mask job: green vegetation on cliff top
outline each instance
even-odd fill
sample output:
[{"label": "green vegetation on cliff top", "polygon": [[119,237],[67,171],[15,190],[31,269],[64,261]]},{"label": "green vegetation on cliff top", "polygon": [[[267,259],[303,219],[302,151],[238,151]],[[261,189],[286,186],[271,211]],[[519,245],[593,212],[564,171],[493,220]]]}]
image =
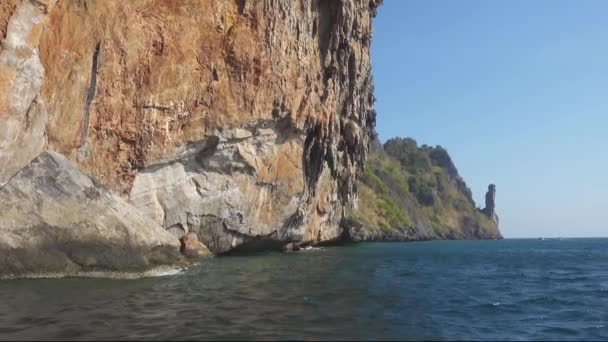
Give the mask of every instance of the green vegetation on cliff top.
[{"label": "green vegetation on cliff top", "polygon": [[366,164],[364,176],[360,185],[358,208],[349,212],[349,218],[357,222],[360,227],[356,233],[361,240],[370,239],[415,240],[420,239],[462,239],[499,238],[500,234],[495,223],[475,207],[471,192],[459,174],[446,150],[442,147],[418,146],[415,140],[408,138],[396,138],[388,141],[382,146],[374,147]]}]

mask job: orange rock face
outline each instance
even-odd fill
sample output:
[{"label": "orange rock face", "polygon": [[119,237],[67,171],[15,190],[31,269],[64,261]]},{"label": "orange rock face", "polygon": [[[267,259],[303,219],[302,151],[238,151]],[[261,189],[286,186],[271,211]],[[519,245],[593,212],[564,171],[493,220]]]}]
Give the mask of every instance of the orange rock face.
[{"label": "orange rock face", "polygon": [[182,237],[180,240],[181,242],[181,253],[188,257],[194,258],[212,255],[210,252],[204,244],[200,242],[195,232],[190,232]]},{"label": "orange rock face", "polygon": [[[375,123],[370,58],[372,20],[379,0],[260,0],[172,0],[56,0],[11,0],[0,5],[0,35],[18,36],[21,42],[12,48],[4,42],[0,55],[0,125],[10,124],[11,132],[0,129],[0,160],[7,165],[0,173],[0,184],[45,148],[62,153],[109,188],[114,189],[168,229],[197,232],[202,241],[215,253],[252,246],[331,240],[340,235],[338,224],[344,207],[356,198],[357,179],[366,157],[369,137]],[[22,84],[30,95],[15,106],[10,99]],[[21,32],[25,21],[30,31]]]}]

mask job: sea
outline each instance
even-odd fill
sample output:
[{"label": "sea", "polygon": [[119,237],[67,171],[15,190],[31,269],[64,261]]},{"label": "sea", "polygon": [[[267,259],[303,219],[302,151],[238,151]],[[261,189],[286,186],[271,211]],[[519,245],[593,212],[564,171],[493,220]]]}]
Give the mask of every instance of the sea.
[{"label": "sea", "polygon": [[55,279],[0,280],[0,340],[11,340],[299,340],[608,340],[608,239],[507,239],[498,241],[438,241],[403,243],[365,243],[336,247],[312,248],[290,253],[270,253],[209,258],[185,269],[164,270],[140,275],[106,278],[101,274],[92,277]]}]

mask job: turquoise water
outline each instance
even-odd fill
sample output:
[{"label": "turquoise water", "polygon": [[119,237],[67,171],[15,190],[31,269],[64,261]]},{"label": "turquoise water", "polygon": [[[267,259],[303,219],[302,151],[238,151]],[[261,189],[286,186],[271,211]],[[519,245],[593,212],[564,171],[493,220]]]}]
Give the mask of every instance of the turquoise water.
[{"label": "turquoise water", "polygon": [[134,280],[78,279],[0,281],[0,339],[290,339],[400,339],[519,340],[608,339],[608,239],[566,239],[557,240],[447,241],[408,243],[371,243],[282,254],[274,253],[243,257],[239,256],[209,259],[177,275]]}]

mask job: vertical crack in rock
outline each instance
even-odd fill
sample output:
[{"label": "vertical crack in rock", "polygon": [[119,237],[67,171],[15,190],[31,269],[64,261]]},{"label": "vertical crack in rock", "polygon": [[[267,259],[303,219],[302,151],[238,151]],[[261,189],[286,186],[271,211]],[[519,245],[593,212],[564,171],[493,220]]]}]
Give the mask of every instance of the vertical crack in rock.
[{"label": "vertical crack in rock", "polygon": [[90,82],[88,87],[83,116],[83,120],[81,133],[80,140],[80,147],[85,145],[88,133],[89,125],[90,113],[90,109],[96,93],[99,56],[101,42],[98,41],[94,49],[92,60]]},{"label": "vertical crack in rock", "polygon": [[239,14],[243,15],[244,13],[245,8],[246,4],[246,0],[235,0],[238,7],[238,10]]}]

